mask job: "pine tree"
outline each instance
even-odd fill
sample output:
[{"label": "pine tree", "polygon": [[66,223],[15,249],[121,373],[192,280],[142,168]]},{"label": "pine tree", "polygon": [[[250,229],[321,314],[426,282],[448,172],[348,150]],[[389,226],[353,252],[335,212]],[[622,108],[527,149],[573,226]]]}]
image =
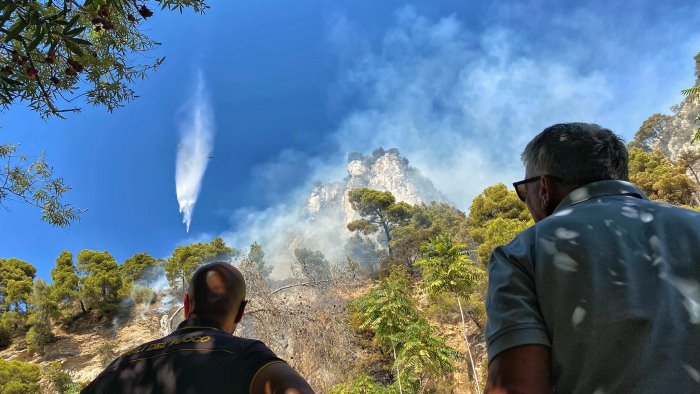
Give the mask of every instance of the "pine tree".
[{"label": "pine tree", "polygon": [[80,279],[80,284],[79,297],[85,301],[87,307],[96,309],[103,313],[108,313],[116,311],[124,294],[124,282],[121,276],[117,262],[110,253],[106,251],[102,252],[91,250],[83,250],[78,255],[78,271]]},{"label": "pine tree", "polygon": [[44,281],[40,279],[35,281],[31,298],[30,308],[28,321],[29,329],[25,338],[27,349],[31,352],[36,352],[43,355],[45,345],[52,339],[51,320],[58,318],[59,314],[58,306],[52,296],[52,288]]},{"label": "pine tree", "polygon": [[269,278],[270,275],[274,267],[267,265],[264,259],[265,254],[261,245],[254,241],[250,248],[248,255],[247,254],[248,259],[255,263],[259,272],[260,272],[265,279]]},{"label": "pine tree", "polygon": [[58,304],[60,310],[67,310],[69,314],[75,302],[78,301],[82,312],[85,313],[86,309],[83,301],[78,297],[79,287],[79,278],[76,272],[76,268],[73,261],[73,255],[68,251],[64,249],[56,260],[56,267],[51,270],[51,277],[53,281],[52,290],[52,297]]}]

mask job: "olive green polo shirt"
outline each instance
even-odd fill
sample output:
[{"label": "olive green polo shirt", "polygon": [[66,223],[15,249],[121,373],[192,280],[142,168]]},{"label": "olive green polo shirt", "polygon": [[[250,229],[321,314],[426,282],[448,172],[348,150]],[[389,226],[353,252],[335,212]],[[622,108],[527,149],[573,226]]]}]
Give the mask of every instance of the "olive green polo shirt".
[{"label": "olive green polo shirt", "polygon": [[559,205],[552,215],[520,233],[512,242],[495,250],[489,263],[489,281],[486,305],[488,318],[486,331],[489,361],[503,351],[520,345],[539,344],[550,347],[552,375],[556,391],[566,393],[660,392],[700,393],[700,213],[651,201],[633,184],[620,181],[599,181],[572,191]]}]

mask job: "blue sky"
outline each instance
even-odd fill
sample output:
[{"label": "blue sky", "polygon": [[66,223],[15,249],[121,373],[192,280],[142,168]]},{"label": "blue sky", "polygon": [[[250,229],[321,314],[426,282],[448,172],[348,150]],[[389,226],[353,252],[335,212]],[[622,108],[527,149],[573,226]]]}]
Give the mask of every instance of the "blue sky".
[{"label": "blue sky", "polygon": [[[681,99],[679,90],[693,84],[693,57],[700,49],[700,9],[690,1],[571,2],[557,1],[424,1],[420,2],[352,0],[342,1],[260,1],[214,1],[206,15],[158,13],[146,23],[150,36],[164,44],[151,55],[167,55],[166,63],[146,80],[134,86],[141,98],[110,114],[102,108],[85,108],[79,115],[45,121],[19,104],[0,114],[2,142],[21,142],[21,152],[32,157],[44,150],[57,173],[74,188],[65,197],[76,206],[89,209],[82,220],[63,230],[41,222],[37,210],[10,202],[0,214],[0,257],[18,257],[38,266],[39,276],[46,278],[60,250],[107,249],[120,261],[145,250],[158,258],[168,256],[176,244],[209,239],[220,233],[238,248],[255,238],[273,237],[276,224],[303,197],[312,181],[342,178],[347,151],[370,151],[377,146],[397,147],[463,210],[484,186],[522,177],[518,151],[535,133],[551,123],[565,121],[593,121],[611,128],[629,140],[644,119],[655,112],[669,113],[669,107]],[[185,232],[175,193],[175,161],[180,133],[187,118],[201,72],[214,130],[213,155],[203,179],[189,234]]]}]

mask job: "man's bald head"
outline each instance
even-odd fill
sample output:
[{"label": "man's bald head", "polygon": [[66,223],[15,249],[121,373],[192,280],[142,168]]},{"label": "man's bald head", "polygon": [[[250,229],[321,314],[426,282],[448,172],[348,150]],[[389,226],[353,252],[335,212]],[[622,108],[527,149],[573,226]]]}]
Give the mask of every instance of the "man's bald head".
[{"label": "man's bald head", "polygon": [[227,324],[230,319],[235,318],[234,324],[240,320],[246,292],[245,280],[241,272],[230,264],[223,262],[214,262],[205,265],[196,270],[190,281],[188,292],[190,305],[189,312],[201,318],[219,321],[223,324]]}]

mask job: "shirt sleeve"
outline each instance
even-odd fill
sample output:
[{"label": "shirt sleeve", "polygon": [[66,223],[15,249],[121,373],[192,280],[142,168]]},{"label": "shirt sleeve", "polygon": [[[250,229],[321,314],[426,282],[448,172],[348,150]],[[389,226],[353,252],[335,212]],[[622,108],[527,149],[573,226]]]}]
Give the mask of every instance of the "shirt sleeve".
[{"label": "shirt sleeve", "polygon": [[245,367],[242,372],[241,377],[243,382],[247,382],[247,386],[249,387],[256,374],[264,367],[270,364],[286,361],[281,359],[264,344],[260,341],[255,340],[248,346],[244,350],[241,358],[245,364]]},{"label": "shirt sleeve", "polygon": [[510,245],[495,248],[489,263],[489,270],[488,292],[486,302],[487,321],[486,334],[489,362],[501,352],[517,346],[535,344],[552,346],[540,310],[536,294],[533,268],[532,264],[527,262],[527,252],[519,235]]}]

